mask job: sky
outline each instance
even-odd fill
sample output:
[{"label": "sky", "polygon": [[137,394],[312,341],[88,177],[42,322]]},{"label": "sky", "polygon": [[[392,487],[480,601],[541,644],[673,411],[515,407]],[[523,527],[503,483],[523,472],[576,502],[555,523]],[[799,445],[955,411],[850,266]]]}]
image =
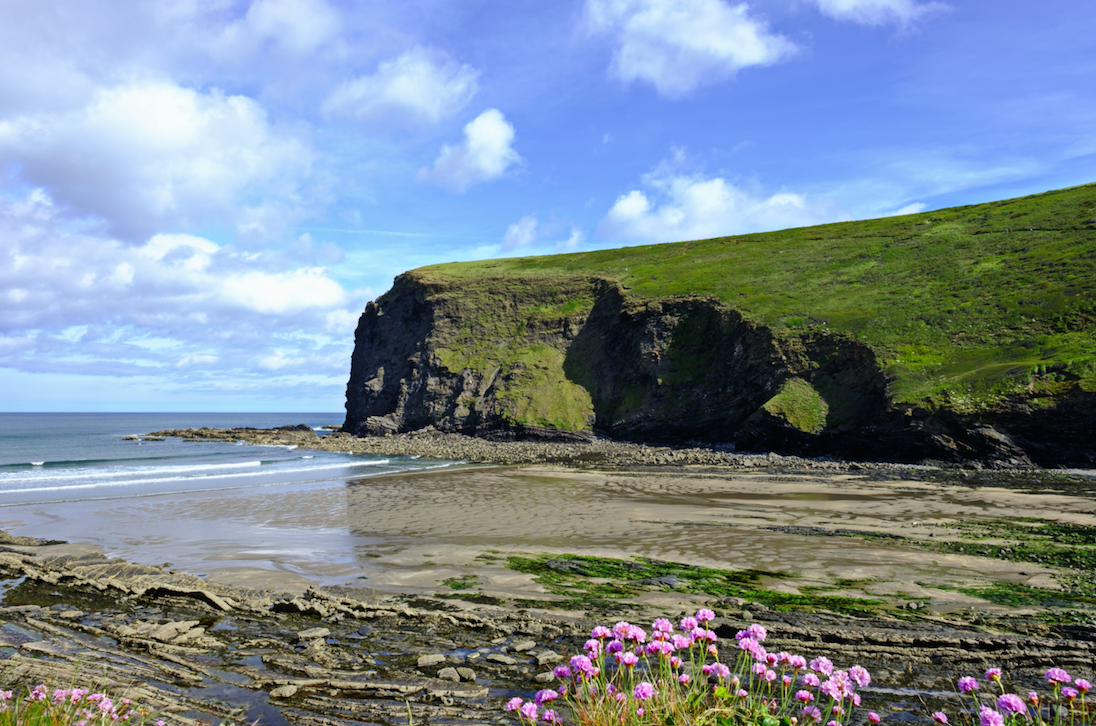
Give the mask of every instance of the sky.
[{"label": "sky", "polygon": [[0,411],[341,411],[356,323],[363,308],[407,269],[440,262],[588,250],[701,238],[907,213],[1006,198],[1096,181],[1096,4],[1072,0],[519,0],[0,0]]}]

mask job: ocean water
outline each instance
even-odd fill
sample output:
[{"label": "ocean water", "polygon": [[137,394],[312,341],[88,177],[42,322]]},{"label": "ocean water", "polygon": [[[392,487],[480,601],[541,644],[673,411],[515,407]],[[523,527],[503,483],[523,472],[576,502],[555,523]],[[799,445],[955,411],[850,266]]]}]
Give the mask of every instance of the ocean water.
[{"label": "ocean water", "polygon": [[322,426],[342,423],[342,413],[235,414],[231,413],[116,413],[0,413],[0,508],[21,505],[141,497],[203,491],[307,484],[440,466],[450,463],[400,457],[382,457],[307,450],[285,447],[185,441],[173,439],[157,442],[124,440],[124,436],[145,434],[162,429],[200,427],[269,427],[306,424],[324,436]]}]

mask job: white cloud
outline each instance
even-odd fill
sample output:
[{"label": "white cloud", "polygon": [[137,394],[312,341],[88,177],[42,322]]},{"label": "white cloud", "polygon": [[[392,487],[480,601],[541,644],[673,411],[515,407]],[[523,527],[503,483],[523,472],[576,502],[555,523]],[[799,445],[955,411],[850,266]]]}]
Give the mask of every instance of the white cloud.
[{"label": "white cloud", "polygon": [[663,242],[705,238],[810,225],[846,219],[828,200],[813,200],[804,195],[788,192],[771,194],[735,185],[723,178],[675,172],[672,164],[664,163],[642,179],[647,190],[633,189],[619,197],[598,226],[598,236],[625,241]]},{"label": "white cloud", "polygon": [[892,23],[906,25],[928,14],[946,8],[942,3],[934,2],[922,3],[915,0],[816,0],[821,12],[839,20],[846,20],[868,25],[880,25]]},{"label": "white cloud", "polygon": [[462,193],[472,185],[501,177],[513,166],[521,162],[521,158],[512,146],[515,135],[515,129],[496,108],[485,111],[464,127],[464,140],[457,146],[443,145],[441,152],[430,169],[421,169],[418,176],[420,180],[437,184],[455,192]]},{"label": "white cloud", "polygon": [[503,238],[502,249],[508,251],[530,246],[537,238],[538,221],[535,215],[526,215],[516,222],[509,225]]},{"label": "white cloud", "polygon": [[336,11],[323,0],[254,0],[243,18],[227,26],[216,42],[216,47],[223,52],[237,53],[241,50],[250,50],[265,43],[271,43],[295,55],[305,55],[313,52],[332,40],[340,32],[341,22]]},{"label": "white cloud", "polygon": [[[300,189],[310,173],[313,152],[299,141],[272,128],[262,107],[251,99],[213,91],[202,93],[167,82],[141,82],[99,90],[80,108],[53,113],[24,114],[0,121],[0,161],[17,164],[21,181],[50,190],[56,200],[80,212],[103,218],[117,235],[132,240],[144,239],[156,231],[211,222],[243,222],[258,209],[250,204],[257,198],[279,203],[282,218],[300,204]],[[278,226],[268,219],[265,231]]]},{"label": "white cloud", "polygon": [[277,370],[287,374],[344,376],[353,342],[353,323],[365,301],[360,292],[350,293],[322,267],[298,264],[278,252],[245,253],[194,235],[160,233],[141,245],[124,244],[101,234],[73,231],[70,221],[43,191],[37,190],[14,202],[0,201],[0,291],[7,293],[0,307],[0,367],[33,372],[59,372],[122,376],[145,375],[157,371],[174,383],[198,379],[208,382],[258,379],[262,361],[278,360]]},{"label": "white cloud", "polygon": [[568,252],[577,250],[578,246],[585,240],[585,234],[580,228],[572,228],[568,239],[558,242],[555,246],[555,251],[560,252]]},{"label": "white cloud", "polygon": [[617,36],[618,46],[614,54],[611,71],[617,78],[626,83],[638,80],[649,82],[665,97],[682,97],[702,85],[726,79],[742,68],[777,63],[795,52],[797,47],[787,38],[770,32],[764,20],[751,16],[746,2],[732,5],[722,0],[587,0],[587,21],[591,31],[612,33]]},{"label": "white cloud", "polygon": [[924,203],[911,203],[893,212],[889,216],[901,216],[919,213],[925,210],[928,206]]},{"label": "white cloud", "polygon": [[328,97],[323,106],[324,113],[329,116],[347,116],[363,121],[375,121],[409,119],[417,123],[432,124],[461,110],[467,105],[478,89],[478,71],[466,64],[460,64],[447,58],[443,53],[423,47],[415,47],[392,61],[381,63],[374,74],[355,78],[342,84]]}]

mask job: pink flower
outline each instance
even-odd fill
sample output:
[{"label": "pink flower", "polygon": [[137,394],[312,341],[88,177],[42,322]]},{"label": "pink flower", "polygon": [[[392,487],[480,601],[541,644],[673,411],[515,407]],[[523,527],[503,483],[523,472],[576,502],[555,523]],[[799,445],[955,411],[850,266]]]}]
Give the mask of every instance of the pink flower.
[{"label": "pink flower", "polygon": [[945,713],[937,711],[932,713],[933,720],[940,724],[948,725],[948,719]]},{"label": "pink flower", "polygon": [[770,669],[765,671],[762,677],[769,682],[775,681],[778,675],[774,670]]},{"label": "pink flower", "polygon": [[641,717],[645,714],[645,710],[641,707],[636,709],[636,715]]},{"label": "pink flower", "polygon": [[613,634],[617,639],[622,641],[628,639],[632,627],[631,624],[625,621],[620,621],[613,626],[612,631]]},{"label": "pink flower", "polygon": [[1003,726],[1004,722],[1004,718],[1002,714],[995,710],[985,706],[982,706],[980,710],[980,726]]},{"label": "pink flower", "polygon": [[1027,713],[1027,708],[1022,699],[1018,696],[1014,694],[1009,693],[998,696],[997,703],[997,707],[1000,711],[1015,714]]},{"label": "pink flower", "polygon": [[572,676],[572,671],[568,665],[562,665],[556,666],[553,670],[553,674],[556,678],[560,679],[569,678]]},{"label": "pink flower", "polygon": [[1001,678],[1002,672],[1000,668],[995,667],[988,669],[985,673],[985,679],[989,681],[994,681],[999,682]]},{"label": "pink flower", "polygon": [[692,639],[686,635],[674,634],[671,638],[671,642],[674,647],[680,650],[683,649],[687,649],[692,643]]},{"label": "pink flower", "polygon": [[687,685],[690,680],[690,675],[683,673],[678,676],[677,680],[680,684]]},{"label": "pink flower", "polygon": [[519,709],[523,704],[523,700],[519,697],[513,697],[507,702],[506,709],[508,711],[515,711]]},{"label": "pink flower", "polygon": [[681,620],[679,624],[682,631],[689,632],[698,625],[698,621],[694,617],[688,616]]},{"label": "pink flower", "polygon": [[845,710],[840,704],[835,704],[832,708],[832,713],[840,717],[845,714]]},{"label": "pink flower", "polygon": [[961,693],[969,693],[978,689],[979,685],[975,678],[968,676],[964,676],[959,679],[957,685]]},{"label": "pink flower", "polygon": [[519,709],[520,714],[531,722],[535,722],[538,715],[537,705],[533,702],[526,702]]},{"label": "pink flower", "polygon": [[730,671],[729,667],[724,664],[720,663],[715,663],[713,669],[713,673],[715,673],[719,678],[724,679],[730,677]]},{"label": "pink flower", "polygon": [[611,654],[618,653],[623,651],[623,643],[619,640],[613,640],[608,643],[606,647],[606,651]]},{"label": "pink flower", "polygon": [[794,678],[790,675],[786,674],[782,676],[782,685],[786,687],[792,685]]},{"label": "pink flower", "polygon": [[854,693],[851,695],[851,699],[854,706],[859,707],[861,704],[861,698],[858,693]]},{"label": "pink flower", "polygon": [[638,700],[646,700],[652,697],[655,691],[654,687],[650,682],[642,681],[634,687],[633,693],[633,697]]},{"label": "pink flower", "polygon": [[668,619],[660,618],[654,621],[652,625],[652,629],[657,632],[670,633],[673,631],[673,625]]},{"label": "pink flower", "polygon": [[840,726],[840,725],[836,720],[832,720],[827,723],[827,726]]},{"label": "pink flower", "polygon": [[880,723],[881,719],[877,713],[873,712],[869,712],[867,716],[870,723],[875,724]]},{"label": "pink flower", "polygon": [[1038,706],[1040,700],[1039,696],[1036,692],[1032,691],[1033,692],[1029,692],[1027,700],[1032,705]]},{"label": "pink flower", "polygon": [[756,675],[763,675],[767,669],[767,666],[763,663],[754,663],[750,670]]},{"label": "pink flower", "polygon": [[859,687],[867,687],[871,682],[871,678],[869,672],[864,668],[858,665],[849,668],[848,675]]},{"label": "pink flower", "polygon": [[39,701],[44,700],[47,694],[47,690],[45,684],[40,684],[34,688],[29,697],[32,701]]},{"label": "pink flower", "polygon": [[755,623],[747,627],[746,632],[753,638],[759,642],[763,642],[767,636],[767,630],[762,626]]},{"label": "pink flower", "polygon": [[809,665],[811,669],[818,673],[828,676],[833,672],[833,663],[827,658],[823,656],[811,660]]},{"label": "pink flower", "polygon": [[820,679],[813,673],[805,673],[800,679],[805,686],[812,687],[818,687],[820,684]]},{"label": "pink flower", "polygon": [[625,666],[630,668],[635,666],[638,662],[638,658],[635,654],[630,652],[625,652],[620,657],[620,662]]},{"label": "pink flower", "polygon": [[1061,689],[1061,692],[1064,697],[1071,701],[1075,699],[1079,695],[1079,691],[1075,688],[1066,686]]},{"label": "pink flower", "polygon": [[584,649],[589,653],[591,658],[599,658],[601,647],[601,641],[596,639],[591,638],[585,642]]},{"label": "pink flower", "polygon": [[1056,686],[1062,684],[1071,682],[1071,677],[1067,672],[1060,668],[1051,668],[1046,671],[1045,678],[1050,684]]},{"label": "pink flower", "polygon": [[676,656],[672,656],[669,661],[671,666],[674,668],[676,668],[680,666],[682,662],[680,658]]},{"label": "pink flower", "polygon": [[814,700],[814,695],[810,691],[804,690],[798,690],[795,695],[795,699],[804,703],[808,703]]},{"label": "pink flower", "polygon": [[549,723],[557,723],[561,720],[554,710],[546,710],[542,715],[542,720]]},{"label": "pink flower", "polygon": [[544,689],[537,692],[535,699],[536,704],[540,705],[555,700],[559,695],[555,690],[549,689]]},{"label": "pink flower", "polygon": [[797,655],[790,655],[787,659],[788,666],[795,670],[800,670],[807,667],[807,661],[803,656]]},{"label": "pink flower", "polygon": [[742,698],[746,698],[749,694],[747,693],[749,692],[744,689],[739,689],[737,692],[737,697]]},{"label": "pink flower", "polygon": [[594,627],[591,633],[591,637],[599,639],[605,639],[611,637],[612,633],[607,627],[599,625],[599,626]]},{"label": "pink flower", "polygon": [[816,706],[809,706],[802,711],[803,718],[817,722],[821,720],[821,712]]},{"label": "pink flower", "polygon": [[712,620],[716,617],[715,614],[711,609],[702,608],[697,611],[696,615],[696,619],[701,623],[708,622]]},{"label": "pink flower", "polygon": [[1074,681],[1074,685],[1083,693],[1087,693],[1092,687],[1091,683],[1085,679],[1079,678]]},{"label": "pink flower", "polygon": [[718,657],[718,648],[714,644],[710,644],[707,649],[708,654],[713,657]]}]

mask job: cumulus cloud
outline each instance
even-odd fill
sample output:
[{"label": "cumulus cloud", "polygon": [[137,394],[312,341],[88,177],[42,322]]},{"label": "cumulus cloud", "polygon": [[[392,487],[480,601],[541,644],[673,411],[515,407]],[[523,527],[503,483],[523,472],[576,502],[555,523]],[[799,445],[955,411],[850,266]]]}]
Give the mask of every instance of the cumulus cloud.
[{"label": "cumulus cloud", "polygon": [[124,244],[108,236],[77,230],[43,190],[36,190],[15,201],[0,202],[0,367],[32,372],[57,372],[115,376],[158,375],[175,382],[187,380],[257,382],[266,370],[313,375],[345,376],[354,326],[364,291],[349,292],[323,267],[293,264],[293,260],[271,253],[246,253],[191,234],[157,234],[141,245]]},{"label": "cumulus cloud", "polygon": [[515,129],[496,108],[485,111],[464,127],[464,140],[456,146],[444,145],[432,168],[421,169],[418,176],[419,180],[436,184],[454,192],[462,193],[475,184],[499,178],[523,160],[512,147],[515,136]]},{"label": "cumulus cloud", "polygon": [[927,205],[924,203],[911,203],[893,212],[886,216],[901,216],[920,213],[926,209]]},{"label": "cumulus cloud", "polygon": [[624,241],[663,242],[705,238],[818,224],[845,218],[828,200],[813,200],[802,194],[787,192],[768,194],[752,188],[737,186],[724,178],[676,172],[671,164],[664,163],[642,179],[646,190],[634,189],[619,196],[597,228],[599,236]]},{"label": "cumulus cloud", "polygon": [[587,0],[586,10],[588,26],[594,32],[615,34],[617,43],[610,72],[623,82],[644,81],[651,83],[662,96],[674,98],[686,95],[702,85],[726,79],[742,68],[779,62],[796,51],[796,46],[787,38],[770,32],[765,21],[750,14],[747,3],[729,4],[723,0]]},{"label": "cumulus cloud", "polygon": [[[238,222],[243,230],[247,218],[263,205],[279,204],[282,216],[299,203],[299,191],[310,171],[314,153],[298,139],[279,133],[269,122],[262,107],[249,97],[228,95],[216,90],[203,93],[167,82],[145,82],[100,89],[83,106],[69,111],[20,114],[0,122],[0,161],[17,165],[21,181],[49,189],[56,200],[80,212],[100,217],[123,239],[140,240],[157,230],[196,226],[208,222]],[[263,225],[251,224],[249,231],[261,233],[278,224],[268,217]]]},{"label": "cumulus cloud", "polygon": [[907,25],[930,13],[946,8],[942,3],[934,2],[921,3],[916,0],[816,0],[821,12],[838,20],[846,20],[868,25],[877,25],[892,24]]},{"label": "cumulus cloud", "polygon": [[432,124],[461,110],[467,105],[478,89],[478,71],[466,64],[459,64],[438,51],[422,47],[415,47],[394,60],[381,63],[374,74],[355,78],[344,83],[333,91],[322,106],[325,115],[351,117],[364,122],[408,119],[417,123]]}]

